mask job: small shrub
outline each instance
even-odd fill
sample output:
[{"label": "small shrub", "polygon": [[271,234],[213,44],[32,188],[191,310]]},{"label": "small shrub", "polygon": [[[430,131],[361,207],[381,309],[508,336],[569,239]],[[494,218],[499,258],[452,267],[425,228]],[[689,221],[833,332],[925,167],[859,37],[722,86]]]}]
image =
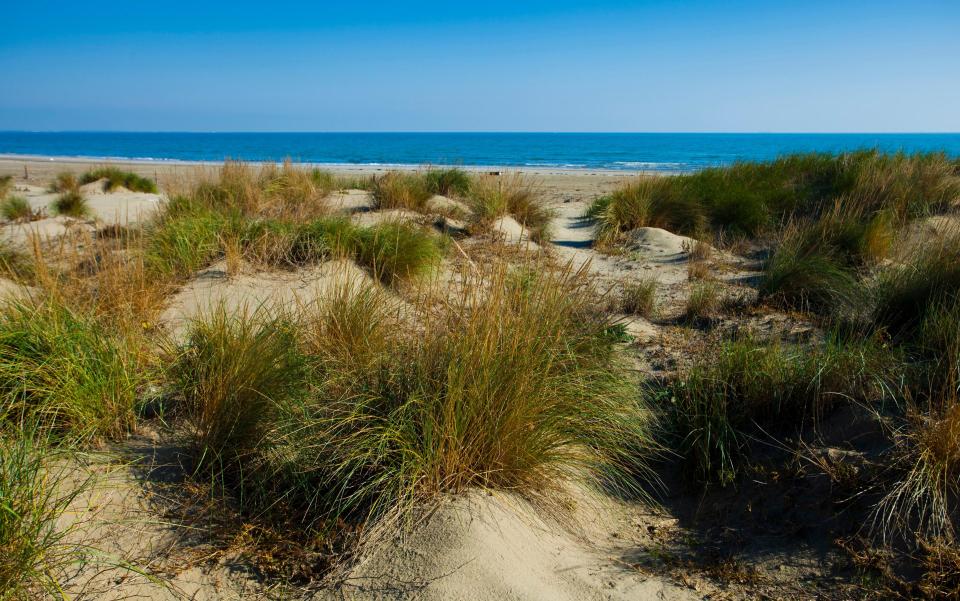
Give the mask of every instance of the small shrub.
[{"label": "small shrub", "polygon": [[123,187],[131,191],[136,192],[157,193],[157,188],[156,183],[148,178],[140,176],[134,173],[126,171],[113,167],[103,167],[87,171],[80,177],[80,184],[88,184],[103,179],[107,180],[104,184],[104,191],[109,192],[119,187]]},{"label": "small shrub", "polygon": [[656,294],[659,283],[656,277],[645,277],[624,283],[621,298],[621,308],[623,312],[648,318],[653,316],[656,311]]},{"label": "small shrub", "polygon": [[30,221],[34,214],[30,205],[23,197],[12,195],[0,201],[0,213],[7,221],[15,222],[19,221],[24,222]]},{"label": "small shrub", "polygon": [[79,218],[89,215],[90,211],[89,207],[85,198],[79,191],[68,191],[60,194],[54,202],[52,208],[56,214]]}]

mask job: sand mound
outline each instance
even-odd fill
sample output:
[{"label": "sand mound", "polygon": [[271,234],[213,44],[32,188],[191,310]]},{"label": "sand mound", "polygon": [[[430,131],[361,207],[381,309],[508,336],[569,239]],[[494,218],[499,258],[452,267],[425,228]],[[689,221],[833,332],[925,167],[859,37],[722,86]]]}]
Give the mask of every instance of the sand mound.
[{"label": "sand mound", "polygon": [[507,214],[493,223],[492,230],[499,239],[508,244],[519,244],[531,250],[536,250],[540,247],[531,240],[529,231],[512,217]]},{"label": "sand mound", "polygon": [[676,255],[687,252],[695,243],[694,239],[684,236],[674,234],[664,229],[652,227],[642,227],[631,231],[627,234],[628,246],[633,250],[642,251],[658,255]]},{"label": "sand mound", "polygon": [[426,201],[426,205],[427,209],[433,212],[458,216],[468,216],[472,214],[472,211],[468,205],[460,201],[441,195],[435,195]]},{"label": "sand mound", "polygon": [[100,194],[104,193],[109,182],[109,180],[105,178],[101,178],[94,181],[83,185],[79,187],[80,192],[86,195],[95,194]]},{"label": "sand mound", "polygon": [[[528,505],[510,496],[490,496],[480,491],[447,501],[427,519],[418,522],[412,530],[371,542],[372,549],[348,575],[347,584],[358,587],[356,598],[380,599],[413,596],[420,599],[448,601],[482,599],[543,600],[585,599],[680,600],[700,598],[692,592],[654,578],[647,578],[612,559],[621,555],[617,548],[596,548],[540,521]],[[594,521],[602,514],[592,514]]]},{"label": "sand mound", "polygon": [[293,272],[280,271],[228,276],[225,263],[219,263],[199,273],[172,298],[160,320],[176,337],[182,337],[191,321],[221,304],[229,311],[255,310],[261,307],[266,310],[293,309],[300,305],[309,303],[325,294],[332,286],[346,281],[361,282],[372,281],[370,277],[351,261],[341,260],[326,262],[318,266]]}]

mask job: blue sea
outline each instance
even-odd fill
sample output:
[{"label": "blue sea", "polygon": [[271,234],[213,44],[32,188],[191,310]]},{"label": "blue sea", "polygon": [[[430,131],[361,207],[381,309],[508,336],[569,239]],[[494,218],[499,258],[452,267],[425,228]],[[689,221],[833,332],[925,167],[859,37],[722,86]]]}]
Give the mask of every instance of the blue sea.
[{"label": "blue sea", "polygon": [[288,133],[32,132],[0,131],[0,154],[168,161],[221,161],[228,158],[250,161],[281,161],[288,157],[297,162],[321,164],[499,166],[607,170],[683,172],[745,160],[769,160],[786,153],[818,151],[837,152],[868,148],[889,151],[943,151],[960,158],[960,134],[819,134],[577,133]]}]

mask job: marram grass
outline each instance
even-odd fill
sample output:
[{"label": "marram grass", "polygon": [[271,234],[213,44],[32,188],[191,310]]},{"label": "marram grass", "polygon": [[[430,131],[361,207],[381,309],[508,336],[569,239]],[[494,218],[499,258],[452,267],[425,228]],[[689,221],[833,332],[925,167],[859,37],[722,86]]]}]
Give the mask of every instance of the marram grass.
[{"label": "marram grass", "polygon": [[[467,285],[464,295],[437,314],[418,314],[368,285],[344,283],[306,311],[298,328],[277,330],[270,320],[244,325],[242,316],[226,319],[217,314],[197,325],[175,373],[194,416],[211,415],[217,423],[199,431],[239,433],[218,450],[237,460],[225,468],[239,481],[249,510],[258,513],[281,509],[320,529],[340,518],[363,523],[438,494],[476,487],[517,491],[557,510],[564,483],[572,479],[638,492],[653,444],[653,418],[636,383],[612,356],[605,319],[593,311],[594,300],[574,275],[544,272],[524,285],[501,269]],[[248,391],[242,411],[222,411],[204,405],[223,396],[189,392],[206,389]],[[278,331],[294,332],[299,341],[265,342]],[[224,375],[252,385],[225,385]],[[300,373],[301,358],[310,369]]]}]

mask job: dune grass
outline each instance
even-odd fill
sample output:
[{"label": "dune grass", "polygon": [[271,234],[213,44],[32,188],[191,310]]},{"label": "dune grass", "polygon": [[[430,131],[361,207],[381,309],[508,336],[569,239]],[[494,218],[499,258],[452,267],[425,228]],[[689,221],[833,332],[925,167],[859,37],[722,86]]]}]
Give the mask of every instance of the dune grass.
[{"label": "dune grass", "polygon": [[13,188],[14,184],[13,183],[14,179],[12,175],[5,175],[0,177],[0,200],[4,199],[10,192]]},{"label": "dune grass", "polygon": [[431,186],[431,182],[420,173],[408,173],[396,171],[392,171],[375,179],[372,190],[375,208],[382,210],[389,209],[402,209],[421,212],[426,211],[426,203],[435,193]]},{"label": "dune grass", "polygon": [[134,192],[157,193],[157,185],[153,180],[115,167],[101,167],[87,171],[79,177],[79,185],[92,183],[102,179],[106,180],[102,191],[109,192],[122,187]]},{"label": "dune grass", "polygon": [[[218,425],[200,428],[201,432],[244,433],[230,445],[235,462],[227,469],[242,476],[244,497],[253,512],[294,511],[315,528],[330,526],[338,518],[361,522],[385,516],[415,501],[473,486],[518,491],[555,508],[565,480],[581,479],[637,491],[636,477],[652,447],[652,418],[635,385],[612,357],[603,319],[570,275],[538,274],[533,286],[519,286],[502,269],[482,282],[474,282],[453,305],[424,321],[403,314],[375,288],[346,283],[310,309],[297,328],[276,327],[270,318],[245,325],[216,315],[197,327],[176,371],[180,389],[186,391],[193,414],[215,416]],[[243,402],[223,401],[224,393],[191,393],[209,389],[245,395]],[[300,343],[295,345],[280,332],[294,332]],[[310,368],[306,377],[299,371],[302,358]]]},{"label": "dune grass", "polygon": [[721,289],[716,282],[709,280],[697,280],[691,287],[686,304],[684,315],[685,319],[692,322],[712,317],[718,312],[722,305]]},{"label": "dune grass", "polygon": [[49,186],[49,191],[63,193],[78,191],[80,184],[75,174],[68,172],[60,172]]},{"label": "dune grass", "polygon": [[72,527],[59,524],[70,505],[86,486],[62,468],[55,467],[53,455],[42,433],[25,422],[15,427],[0,426],[0,601],[18,601],[22,599],[65,598],[60,583],[63,570],[81,559],[82,549],[64,542]]},{"label": "dune grass", "polygon": [[186,350],[178,355],[172,369],[178,389],[184,397],[186,413],[192,423],[201,463],[220,466],[227,462],[243,461],[266,433],[258,427],[269,423],[278,410],[277,403],[304,391],[303,360],[300,356],[290,323],[279,317],[270,316],[263,310],[229,314],[221,305],[204,319],[193,324]]},{"label": "dune grass", "polygon": [[624,313],[637,315],[648,318],[654,316],[657,309],[656,302],[656,294],[659,284],[657,277],[650,276],[628,281],[623,283],[620,301],[620,308]]},{"label": "dune grass", "polygon": [[52,207],[55,214],[78,218],[82,218],[87,217],[90,213],[89,206],[83,194],[78,191],[68,191],[60,194],[53,202]]},{"label": "dune grass", "polygon": [[[183,204],[177,204],[169,208],[148,231],[145,249],[146,261],[151,270],[163,277],[187,277],[210,262],[220,251],[220,234],[228,226],[228,219],[219,213],[199,208],[183,208]],[[175,199],[174,203],[182,203],[182,199]]]},{"label": "dune grass", "polygon": [[23,197],[15,195],[11,195],[0,201],[0,215],[8,221],[15,222],[23,222],[28,221],[32,218],[34,213],[29,203]]},{"label": "dune grass", "polygon": [[679,450],[694,478],[703,482],[731,483],[738,472],[758,426],[767,432],[793,427],[816,420],[847,398],[877,403],[892,393],[899,365],[896,353],[871,341],[849,340],[836,336],[819,347],[789,346],[778,342],[766,343],[749,339],[724,342],[697,363],[674,387],[673,421],[678,435]]},{"label": "dune grass", "polygon": [[594,202],[585,216],[597,221],[600,245],[615,243],[623,233],[638,227],[661,227],[676,233],[700,237],[708,230],[714,234],[758,236],[768,233],[790,217],[814,218],[831,209],[836,200],[843,198],[862,207],[864,214],[888,212],[900,220],[943,211],[960,196],[960,184],[956,162],[942,153],[886,154],[875,151],[858,151],[836,155],[815,153],[787,155],[770,162],[742,162],[726,167],[704,169],[696,173],[669,177],[639,179]]},{"label": "dune grass", "polygon": [[545,207],[537,182],[519,173],[513,173],[500,176],[484,175],[474,181],[467,200],[472,210],[471,229],[475,231],[487,230],[500,217],[509,215],[530,231],[531,239],[539,243],[549,241],[552,235],[551,223],[555,216],[555,212]]},{"label": "dune grass", "polygon": [[437,265],[444,251],[442,239],[427,233],[418,226],[402,222],[389,222],[366,228],[357,229],[355,257],[360,264],[368,268],[375,277],[387,283],[417,278],[424,275]]},{"label": "dune grass", "polygon": [[882,327],[899,337],[909,339],[915,337],[927,317],[934,311],[960,297],[960,231],[953,230],[938,239],[923,241],[904,250],[905,261],[882,271],[874,286],[875,306],[872,318],[877,327]]},{"label": "dune grass", "polygon": [[75,312],[56,299],[49,299],[42,302],[8,301],[0,309],[0,408],[5,415],[24,415],[68,440],[115,439],[127,432],[134,422],[138,386],[144,383],[145,375],[138,364],[136,354],[129,342],[87,316]]}]

